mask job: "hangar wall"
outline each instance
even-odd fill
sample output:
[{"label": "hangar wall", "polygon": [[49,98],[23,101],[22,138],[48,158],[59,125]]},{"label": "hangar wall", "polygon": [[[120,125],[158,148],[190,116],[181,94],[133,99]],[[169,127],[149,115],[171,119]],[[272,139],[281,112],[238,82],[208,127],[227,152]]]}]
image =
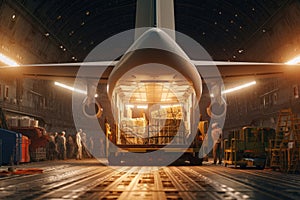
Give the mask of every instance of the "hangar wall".
[{"label": "hangar wall", "polygon": [[[43,27],[43,25],[19,4],[14,3],[14,1],[0,1],[0,52],[8,56],[21,64],[36,63],[41,63],[62,62],[71,61],[72,54],[59,46],[64,45]],[[68,131],[73,131],[72,110],[70,103],[72,93],[60,90],[54,86],[53,82],[41,80],[19,79],[13,80],[0,80],[0,106],[4,108],[8,117],[13,116],[29,116],[39,120],[41,125],[45,125],[48,131],[61,131],[65,129]]]},{"label": "hangar wall", "polygon": [[[31,63],[63,62],[67,61],[71,61],[72,53],[64,49],[64,44],[45,29],[42,24],[19,4],[15,4],[11,1],[0,1],[0,41],[1,51],[22,64]],[[294,93],[299,90],[299,81],[295,78],[286,78],[272,79],[258,83],[255,87],[245,90],[243,95],[240,93],[227,95],[228,105],[228,113],[226,123],[227,127],[231,127],[254,123],[260,125],[275,125],[277,111],[282,108],[291,107],[295,110],[299,110],[299,97],[296,99]],[[50,131],[54,127],[60,128],[64,127],[68,127],[72,128],[72,117],[70,116],[71,110],[69,102],[71,95],[65,91],[53,90],[53,86],[49,81],[33,80],[14,80],[7,82],[0,79],[0,105],[3,105],[16,113],[33,113],[33,115],[49,119],[45,123],[51,125]],[[290,5],[285,8],[280,14],[276,14],[255,33],[252,37],[247,40],[241,48],[245,49],[242,53],[237,56],[237,60],[250,61],[262,61],[283,62],[300,53],[300,1],[291,1]],[[4,99],[4,93],[8,87],[8,97]],[[103,106],[109,105],[109,102],[105,102]]]},{"label": "hangar wall", "polygon": [[246,49],[237,57],[241,60],[257,61],[276,62],[285,62],[300,54],[300,46],[299,48],[300,40],[300,2],[295,0],[291,2],[288,6],[283,8],[280,12],[273,16],[250,38],[245,42],[244,46],[240,48]]},{"label": "hangar wall", "polygon": [[[227,94],[228,108],[228,114],[226,119],[226,125],[228,128],[251,124],[263,126],[276,126],[277,114],[280,109],[288,108],[292,108],[293,112],[300,114],[300,103],[299,92],[300,80],[296,77],[300,75],[295,73],[295,76],[290,75],[272,78],[265,80],[258,80],[256,85],[253,87],[237,93]],[[275,15],[251,38],[246,42],[243,53],[239,55],[238,60],[245,61],[285,62],[300,54],[300,1],[291,1],[291,3],[281,12]]]}]

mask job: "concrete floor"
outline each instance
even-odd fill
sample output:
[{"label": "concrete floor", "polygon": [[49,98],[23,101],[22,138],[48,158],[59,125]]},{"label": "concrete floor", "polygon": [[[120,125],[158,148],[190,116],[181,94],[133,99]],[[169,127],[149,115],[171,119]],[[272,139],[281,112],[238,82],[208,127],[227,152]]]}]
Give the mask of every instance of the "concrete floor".
[{"label": "concrete floor", "polygon": [[[248,199],[299,199],[300,195],[300,174],[285,174],[267,169],[263,170],[249,169],[236,169],[232,167],[225,167],[221,165],[214,165],[210,162],[204,162],[202,166],[170,166],[166,167],[144,166],[119,166],[109,167],[95,159],[81,160],[47,161],[24,164],[15,167],[18,169],[43,169],[42,173],[22,175],[10,175],[8,174],[0,176],[0,199],[133,199],[171,199]],[[2,166],[0,170],[7,170],[7,166]]]}]

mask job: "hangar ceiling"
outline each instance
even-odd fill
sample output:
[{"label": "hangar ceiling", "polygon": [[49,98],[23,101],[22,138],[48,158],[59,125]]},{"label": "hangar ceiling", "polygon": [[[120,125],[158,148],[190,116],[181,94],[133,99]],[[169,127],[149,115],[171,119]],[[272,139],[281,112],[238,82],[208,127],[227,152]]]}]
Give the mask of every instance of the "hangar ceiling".
[{"label": "hangar ceiling", "polygon": [[[281,11],[292,0],[196,0],[174,0],[175,8],[175,23],[176,30],[188,35],[200,43],[210,54],[216,60],[234,60],[237,55],[247,51],[245,47],[248,41],[252,38],[259,32],[267,32],[268,27],[268,23],[272,17]],[[98,43],[119,32],[134,28],[135,20],[135,12],[136,0],[99,0],[95,1],[87,0],[75,0],[71,1],[63,0],[42,1],[32,0],[15,0],[16,3],[33,16],[46,31],[44,36],[58,38],[61,43],[61,48],[71,52],[73,60],[82,60]]]}]

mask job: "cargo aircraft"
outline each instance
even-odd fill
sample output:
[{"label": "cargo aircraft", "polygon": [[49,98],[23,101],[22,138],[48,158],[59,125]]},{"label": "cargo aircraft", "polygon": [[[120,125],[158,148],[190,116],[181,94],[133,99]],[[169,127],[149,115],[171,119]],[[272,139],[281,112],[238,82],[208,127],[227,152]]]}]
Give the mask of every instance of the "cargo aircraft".
[{"label": "cargo aircraft", "polygon": [[[199,119],[198,107],[202,93],[202,86],[205,82],[210,94],[211,102],[207,109],[212,122],[224,123],[226,112],[226,103],[223,92],[226,81],[250,78],[261,78],[292,73],[297,65],[293,66],[282,63],[263,63],[215,61],[211,60],[207,52],[184,35],[175,31],[174,6],[173,0],[137,0],[136,15],[136,26],[135,30],[124,33],[108,41],[97,50],[93,50],[84,62],[22,65],[15,67],[2,66],[0,75],[38,79],[54,80],[58,86],[70,82],[74,85],[73,90],[79,92],[80,98],[75,98],[73,92],[73,101],[78,101],[75,107],[84,114],[77,120],[80,124],[84,117],[88,118],[87,123],[92,123],[90,120],[113,115],[115,128],[111,133],[108,127],[104,128],[107,134],[111,134],[109,143],[112,148],[106,148],[109,162],[113,164],[119,164],[125,160],[141,163],[149,159],[157,165],[166,164],[178,159],[188,160],[192,164],[201,164],[203,155],[208,153],[207,147],[212,145],[201,146],[203,138],[200,139],[196,132]],[[115,42],[115,47],[125,41],[128,35],[133,36],[132,44],[127,41],[129,48],[124,50],[120,55],[115,55],[116,59],[106,60],[104,54],[110,53],[108,42]],[[112,109],[103,107],[102,99],[94,98],[97,90],[101,84],[106,86],[107,94]],[[199,127],[206,133],[209,127]],[[73,114],[75,122],[78,113]]]}]

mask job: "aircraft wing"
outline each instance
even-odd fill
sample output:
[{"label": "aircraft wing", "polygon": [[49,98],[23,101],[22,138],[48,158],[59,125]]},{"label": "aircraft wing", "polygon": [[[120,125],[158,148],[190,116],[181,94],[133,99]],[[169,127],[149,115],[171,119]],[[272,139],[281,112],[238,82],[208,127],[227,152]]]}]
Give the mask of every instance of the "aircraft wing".
[{"label": "aircraft wing", "polygon": [[216,66],[223,80],[227,81],[236,79],[247,78],[266,78],[282,76],[284,75],[291,76],[294,74],[299,74],[300,70],[300,64],[295,64],[291,65],[283,63],[272,63],[250,62],[236,62],[214,61],[198,61],[192,60],[191,62],[195,65],[200,74],[204,74],[206,79],[213,79],[218,77],[216,71],[211,70],[213,66]]},{"label": "aircraft wing", "polygon": [[[84,73],[81,72],[82,78],[89,79],[100,79],[100,81],[106,82],[111,71],[118,61],[101,61],[97,62],[89,62],[67,63],[36,64],[16,66],[0,66],[0,78],[14,78],[21,77],[39,79],[61,81],[59,80],[68,81],[72,81],[77,77],[77,73],[79,69],[87,71]],[[212,66],[216,66],[219,71],[220,76],[225,80],[241,79],[243,77],[255,77],[262,78],[286,75],[297,74],[300,72],[300,64],[290,65],[282,63],[271,63],[249,62],[236,62],[214,61],[200,61],[190,60],[195,65],[201,76],[205,76],[206,79],[213,79],[218,77],[217,69]],[[102,75],[99,77],[100,71]]]},{"label": "aircraft wing", "polygon": [[[19,77],[38,79],[60,81],[67,81],[69,82],[74,81],[77,76],[78,71],[81,70],[81,78],[90,79],[99,79],[105,81],[108,79],[109,74],[118,61],[100,61],[96,62],[60,63],[38,64],[23,65],[17,66],[0,66],[0,79],[4,79],[21,78]],[[100,78],[99,76],[100,72],[102,74]]]}]

